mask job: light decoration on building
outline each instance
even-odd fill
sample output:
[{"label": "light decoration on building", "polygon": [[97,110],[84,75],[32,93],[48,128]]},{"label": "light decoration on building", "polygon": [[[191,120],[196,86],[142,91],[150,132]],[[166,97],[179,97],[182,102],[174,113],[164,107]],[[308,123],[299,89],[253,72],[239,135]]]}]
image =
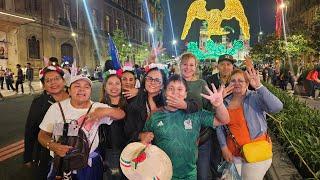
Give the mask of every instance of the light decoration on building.
[{"label": "light decoration on building", "polygon": [[192,23],[195,19],[204,20],[208,23],[208,32],[207,32],[209,39],[213,35],[226,35],[230,33],[220,26],[223,20],[230,20],[234,18],[238,21],[241,29],[244,36],[244,39],[248,40],[250,38],[250,34],[249,30],[250,30],[249,24],[242,5],[240,0],[225,0],[225,8],[222,10],[216,9],[212,9],[208,11],[206,8],[206,0],[195,0],[190,6],[187,12],[187,15],[183,30],[181,37],[181,41],[185,39],[191,27]]},{"label": "light decoration on building", "polygon": [[200,48],[199,50],[198,43],[196,42],[189,42],[187,46],[187,51],[190,52],[196,56],[198,60],[202,61],[206,59],[216,59],[221,55],[227,54],[232,55],[236,54],[236,53],[244,47],[244,42],[240,40],[235,40],[233,43],[231,48],[226,48],[226,46],[222,44],[213,42],[211,39],[208,39],[205,44],[205,48],[203,52]]}]

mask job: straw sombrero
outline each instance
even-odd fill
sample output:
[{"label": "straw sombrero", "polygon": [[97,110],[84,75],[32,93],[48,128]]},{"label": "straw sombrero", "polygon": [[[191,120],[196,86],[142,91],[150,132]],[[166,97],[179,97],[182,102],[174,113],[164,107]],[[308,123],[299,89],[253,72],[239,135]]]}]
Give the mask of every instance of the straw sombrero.
[{"label": "straw sombrero", "polygon": [[154,145],[149,145],[147,146],[143,144],[138,142],[134,142],[126,146],[122,152],[120,158],[120,166],[125,176],[130,180],[170,180],[172,176],[172,167],[171,160],[163,150]]}]

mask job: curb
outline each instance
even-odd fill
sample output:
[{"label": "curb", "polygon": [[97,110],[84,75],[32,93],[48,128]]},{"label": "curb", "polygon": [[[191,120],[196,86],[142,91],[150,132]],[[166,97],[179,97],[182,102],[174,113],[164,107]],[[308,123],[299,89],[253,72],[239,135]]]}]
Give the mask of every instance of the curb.
[{"label": "curb", "polygon": [[281,143],[277,142],[274,134],[269,133],[271,137],[272,141],[273,153],[272,163],[270,168],[269,169],[266,174],[265,179],[270,180],[299,180],[303,179],[294,165],[287,155],[284,149],[280,144]]}]

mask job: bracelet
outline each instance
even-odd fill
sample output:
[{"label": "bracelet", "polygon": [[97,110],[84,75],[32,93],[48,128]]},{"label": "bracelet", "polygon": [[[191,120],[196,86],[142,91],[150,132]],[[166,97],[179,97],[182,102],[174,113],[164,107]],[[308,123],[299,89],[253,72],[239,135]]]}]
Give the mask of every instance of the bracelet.
[{"label": "bracelet", "polygon": [[54,140],[52,139],[46,143],[46,147],[49,151],[50,149],[50,144],[54,142]]}]

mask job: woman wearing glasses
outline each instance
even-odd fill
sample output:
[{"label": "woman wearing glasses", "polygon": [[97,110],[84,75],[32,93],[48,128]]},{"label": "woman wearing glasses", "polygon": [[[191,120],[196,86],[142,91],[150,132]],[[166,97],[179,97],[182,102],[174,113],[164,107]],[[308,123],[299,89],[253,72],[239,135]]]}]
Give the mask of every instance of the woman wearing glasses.
[{"label": "woman wearing glasses", "polygon": [[[256,141],[269,140],[267,132],[266,112],[269,113],[275,113],[280,111],[283,107],[282,102],[260,83],[259,73],[251,67],[252,68],[246,68],[249,69],[245,72],[241,70],[234,70],[231,74],[230,83],[234,88],[232,94],[224,99],[229,113],[230,121],[226,127],[218,127],[217,132],[218,138],[224,159],[229,162],[235,162],[237,169],[243,180],[262,180],[264,176],[271,164],[272,158],[262,161],[249,163],[245,161],[240,152],[240,147],[248,143]],[[249,85],[256,90],[254,91],[248,90]],[[233,134],[234,138],[231,138]]]},{"label": "woman wearing glasses", "polygon": [[154,67],[149,70],[146,74],[144,78],[140,89],[134,101],[127,106],[126,110],[127,118],[126,116],[125,126],[124,130],[129,142],[138,141],[139,139],[139,134],[143,129],[146,120],[150,117],[151,113],[158,110],[158,108],[162,106],[164,102],[162,94],[162,90],[166,84],[167,78],[160,66],[158,67]]}]

